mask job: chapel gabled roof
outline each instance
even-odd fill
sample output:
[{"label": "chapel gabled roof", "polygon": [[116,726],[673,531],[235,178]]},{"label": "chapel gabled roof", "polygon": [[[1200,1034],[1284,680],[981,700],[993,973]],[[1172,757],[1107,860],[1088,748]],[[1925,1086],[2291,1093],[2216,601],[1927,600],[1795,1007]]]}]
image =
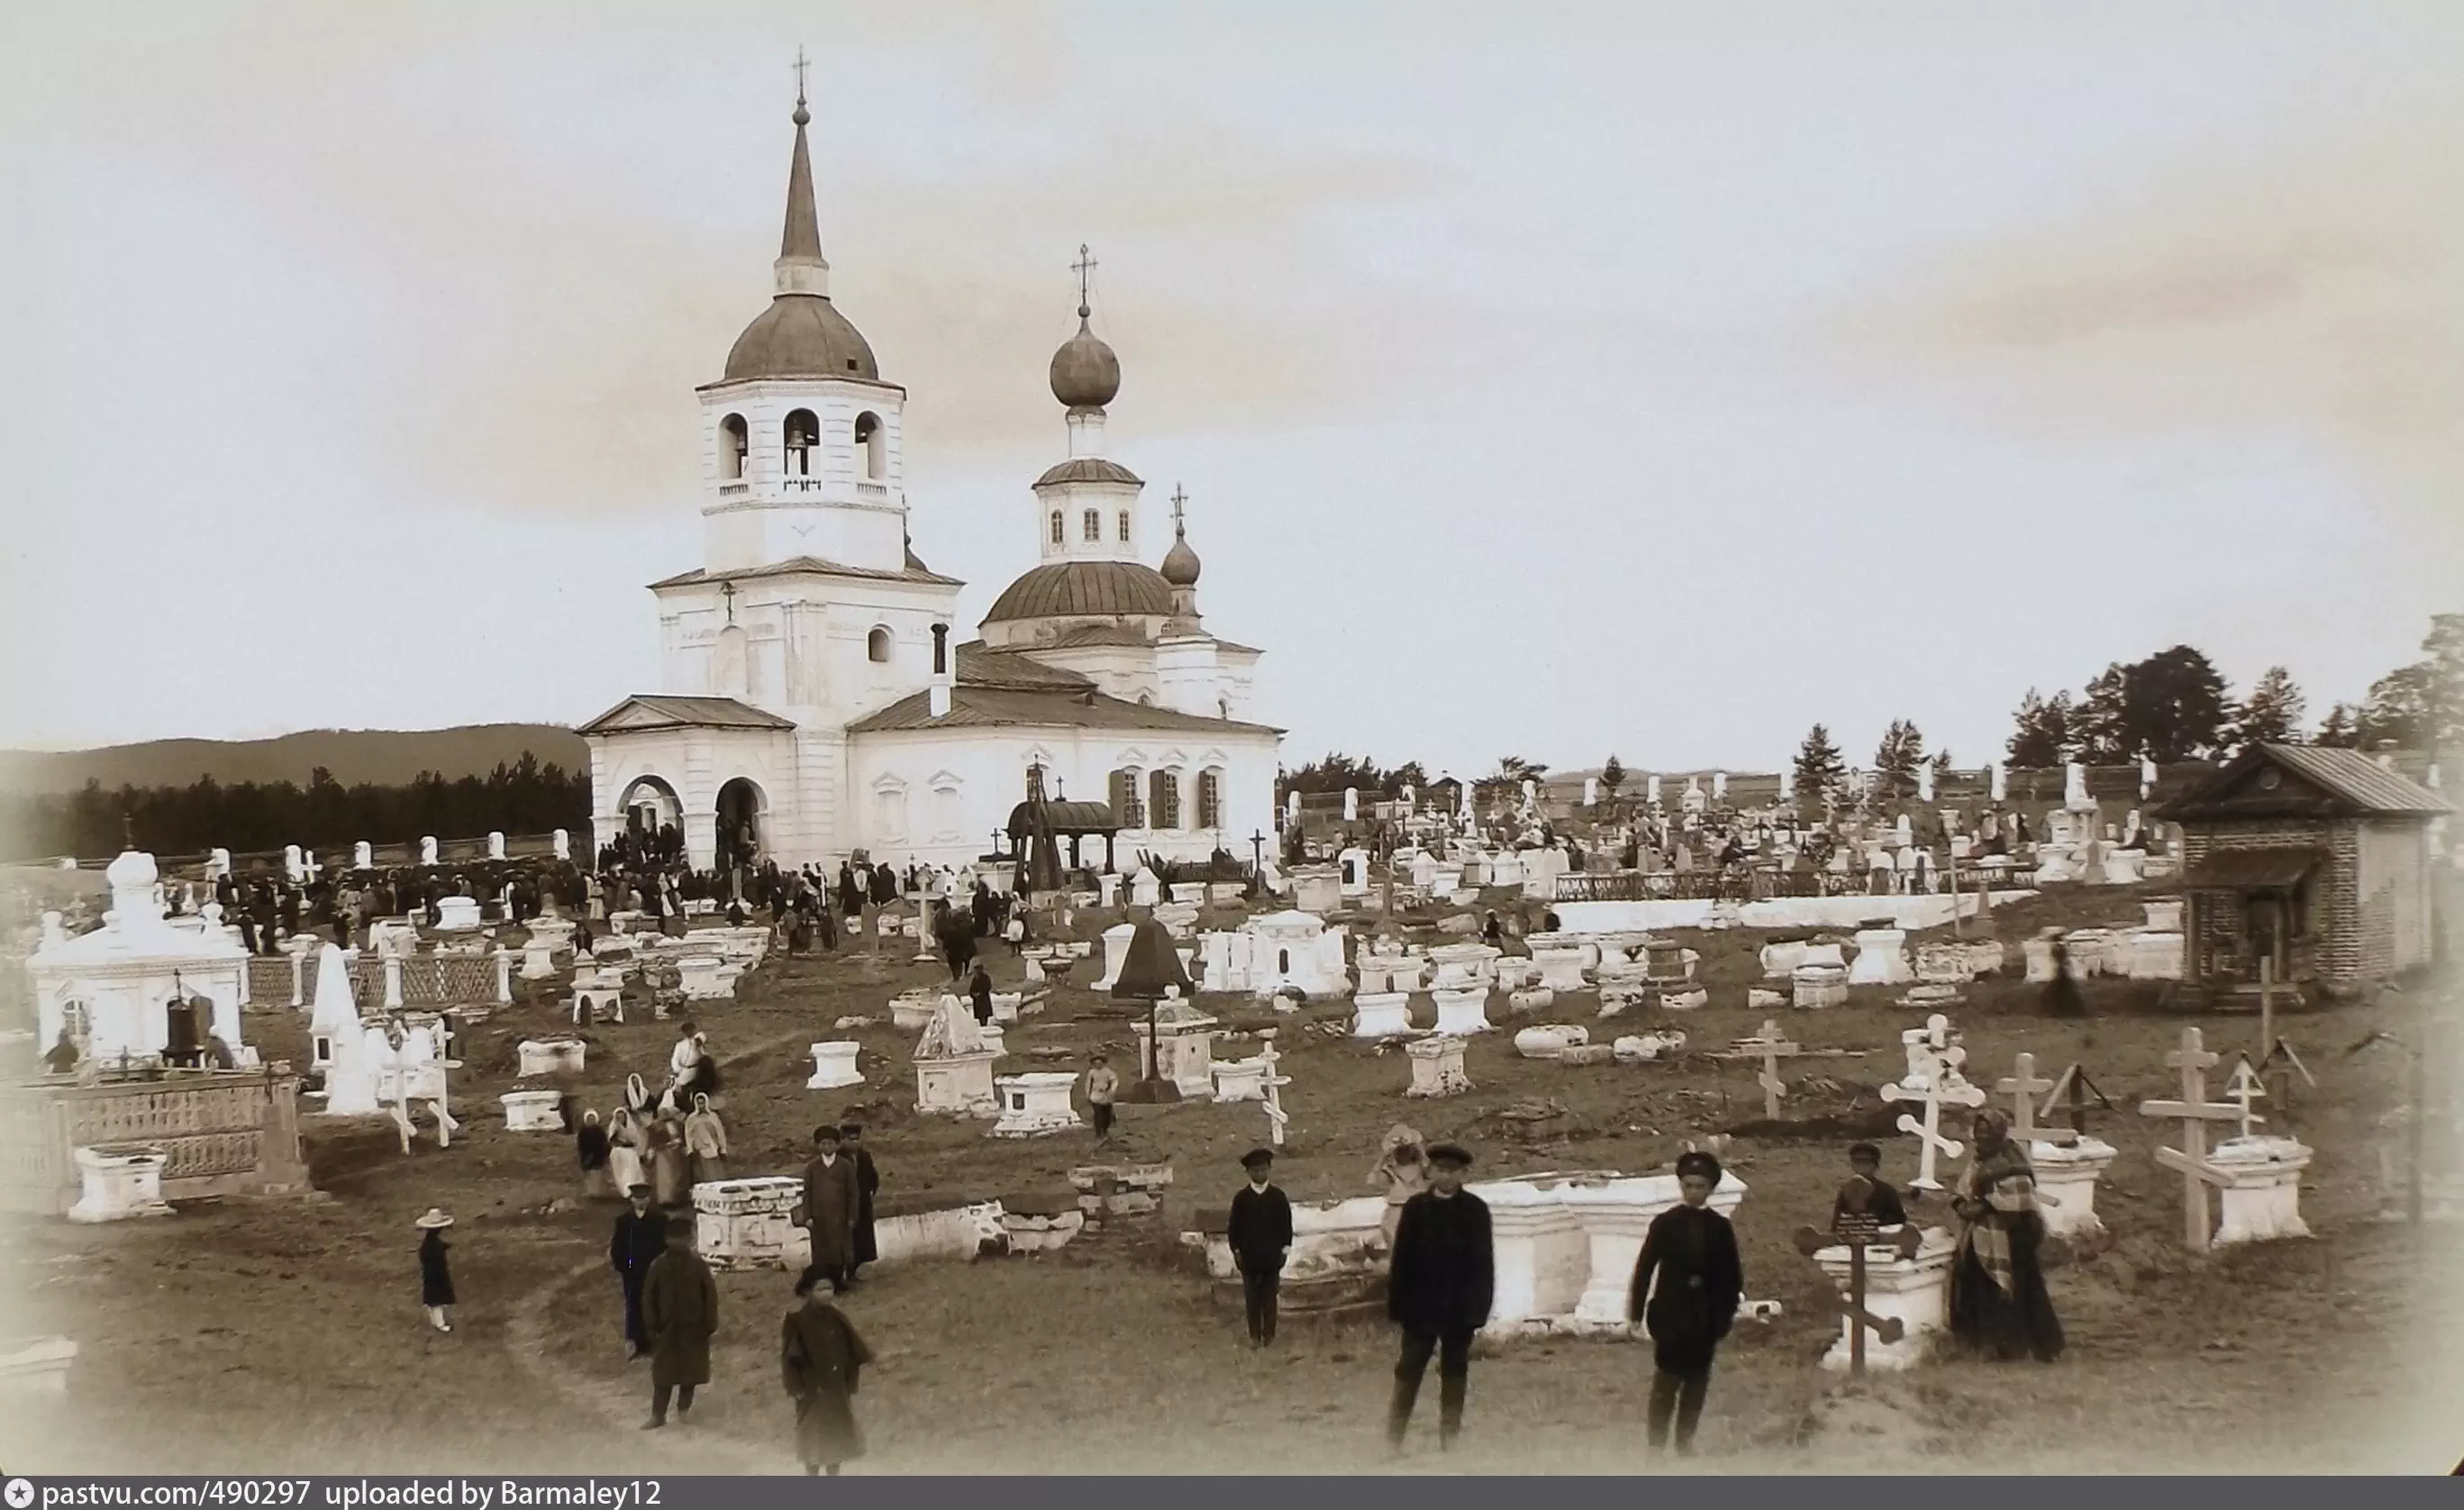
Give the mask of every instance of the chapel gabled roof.
[{"label": "chapel gabled roof", "polygon": [[2272,744],[2248,747],[2208,781],[2157,809],[2154,816],[2165,821],[2189,823],[2283,817],[2438,817],[2455,811],[2440,795],[2357,750],[2326,746]]},{"label": "chapel gabled roof", "polygon": [[728,697],[689,697],[638,694],[627,698],[576,731],[583,735],[628,733],[688,728],[778,731],[793,730],[794,722]]}]

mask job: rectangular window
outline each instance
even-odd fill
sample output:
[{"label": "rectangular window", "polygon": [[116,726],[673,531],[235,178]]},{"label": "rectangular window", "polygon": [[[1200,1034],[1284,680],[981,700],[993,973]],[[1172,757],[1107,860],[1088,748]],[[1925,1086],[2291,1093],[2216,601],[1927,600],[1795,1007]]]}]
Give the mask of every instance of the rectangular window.
[{"label": "rectangular window", "polygon": [[1221,774],[1214,770],[1208,770],[1200,773],[1199,780],[1199,828],[1211,830],[1221,828],[1222,824],[1221,804]]},{"label": "rectangular window", "polygon": [[1161,831],[1177,831],[1180,826],[1180,783],[1177,774],[1170,771],[1155,771],[1150,777],[1153,828]]},{"label": "rectangular window", "polygon": [[1118,531],[1120,543],[1128,544],[1132,537],[1132,516],[1129,511],[1124,510],[1118,514]]},{"label": "rectangular window", "polygon": [[1111,778],[1111,802],[1115,823],[1123,829],[1139,829],[1146,826],[1144,805],[1140,799],[1137,772],[1125,770],[1112,772]]},{"label": "rectangular window", "polygon": [[1056,546],[1063,545],[1066,541],[1064,514],[1056,510],[1051,514],[1049,522],[1050,543]]},{"label": "rectangular window", "polygon": [[1094,510],[1086,510],[1083,516],[1083,536],[1087,542],[1100,542],[1102,537],[1100,515],[1099,512]]}]

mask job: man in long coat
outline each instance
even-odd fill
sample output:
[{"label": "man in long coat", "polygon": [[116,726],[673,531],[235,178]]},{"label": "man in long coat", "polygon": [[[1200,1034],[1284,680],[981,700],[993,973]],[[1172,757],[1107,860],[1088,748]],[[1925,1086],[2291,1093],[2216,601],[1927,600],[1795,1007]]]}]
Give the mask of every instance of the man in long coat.
[{"label": "man in long coat", "polygon": [[1427,1149],[1430,1186],[1405,1203],[1397,1227],[1390,1267],[1389,1314],[1403,1331],[1388,1426],[1389,1449],[1399,1452],[1426,1368],[1433,1354],[1438,1356],[1441,1389],[1440,1441],[1443,1449],[1459,1434],[1467,1390],[1467,1374],[1472,1336],[1487,1321],[1493,1301],[1494,1273],[1489,1213],[1484,1201],[1463,1189],[1463,1178],[1472,1157],[1459,1146],[1441,1144]]},{"label": "man in long coat", "polygon": [[874,1207],[881,1181],[874,1160],[863,1142],[863,1126],[851,1121],[841,1124],[843,1156],[855,1165],[858,1198],[850,1261],[846,1282],[851,1286],[858,1280],[860,1268],[878,1259],[874,1221]]},{"label": "man in long coat", "polygon": [[649,1265],[643,1288],[642,1316],[651,1343],[653,1396],[652,1413],[645,1429],[664,1427],[672,1390],[680,1422],[690,1416],[696,1388],[710,1382],[710,1343],[718,1325],[718,1296],[711,1268],[692,1248],[692,1226],[678,1221],[667,1229],[667,1250]]},{"label": "man in long coat", "polygon": [[665,1252],[669,1217],[652,1203],[653,1190],[648,1183],[634,1183],[628,1191],[629,1209],[617,1217],[610,1244],[610,1259],[623,1283],[625,1333],[629,1346],[628,1358],[639,1359],[649,1351],[649,1338],[644,1324],[642,1305],[643,1289],[649,1268]]},{"label": "man in long coat", "polygon": [[873,1354],[842,1312],[824,1296],[809,1271],[796,1285],[801,1306],[787,1314],[782,1324],[781,1360],[784,1389],[797,1407],[798,1454],[808,1475],[838,1475],[841,1464],[862,1454],[862,1437],[851,1411],[862,1367],[873,1361]]},{"label": "man in long coat", "polygon": [[843,1290],[855,1260],[857,1218],[863,1206],[855,1160],[844,1156],[840,1128],[826,1125],[816,1128],[813,1135],[816,1156],[805,1166],[802,1212],[810,1240],[810,1275],[829,1282],[834,1294]]}]

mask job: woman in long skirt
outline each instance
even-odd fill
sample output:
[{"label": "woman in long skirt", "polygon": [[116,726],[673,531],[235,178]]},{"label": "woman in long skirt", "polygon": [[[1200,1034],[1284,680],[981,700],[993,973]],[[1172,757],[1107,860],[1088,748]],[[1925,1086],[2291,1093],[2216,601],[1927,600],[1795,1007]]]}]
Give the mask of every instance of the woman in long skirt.
[{"label": "woman in long skirt", "polygon": [[838,1476],[842,1464],[863,1455],[863,1437],[851,1412],[862,1367],[873,1361],[872,1353],[817,1279],[821,1277],[810,1269],[799,1280],[795,1290],[803,1303],[784,1317],[781,1359],[784,1389],[796,1405],[798,1455],[808,1475]]},{"label": "woman in long skirt", "polygon": [[726,1179],[728,1144],[725,1127],[715,1110],[707,1094],[696,1093],[693,1098],[693,1111],[684,1119],[683,1137],[691,1182],[696,1184]]},{"label": "woman in long skirt", "polygon": [[1953,1208],[1962,1222],[1948,1296],[1950,1328],[1954,1337],[1985,1356],[2006,1361],[2026,1357],[2050,1363],[2063,1351],[2064,1339],[2044,1281],[2039,1255],[2046,1229],[2035,1204],[2034,1172],[2024,1151],[2009,1138],[2009,1121],[2001,1112],[1982,1108],[1972,1118],[1973,1153],[1954,1193]]},{"label": "woman in long skirt", "polygon": [[441,1333],[451,1333],[450,1308],[457,1302],[448,1260],[448,1245],[444,1240],[443,1230],[452,1225],[453,1218],[439,1208],[431,1208],[414,1222],[424,1232],[418,1254],[422,1279],[422,1302],[430,1324]]},{"label": "woman in long skirt", "polygon": [[620,1109],[610,1115],[608,1135],[608,1175],[615,1191],[621,1195],[646,1181],[642,1150],[642,1135],[633,1114],[628,1110]]},{"label": "woman in long skirt", "polygon": [[582,1126],[577,1132],[577,1151],[581,1173],[583,1200],[589,1201],[615,1197],[620,1193],[610,1171],[610,1143],[608,1133],[601,1125],[601,1116],[596,1110],[583,1112]]},{"label": "woman in long skirt", "polygon": [[676,1119],[663,1116],[650,1122],[645,1137],[645,1156],[657,1206],[671,1211],[690,1201],[690,1175],[681,1127]]}]

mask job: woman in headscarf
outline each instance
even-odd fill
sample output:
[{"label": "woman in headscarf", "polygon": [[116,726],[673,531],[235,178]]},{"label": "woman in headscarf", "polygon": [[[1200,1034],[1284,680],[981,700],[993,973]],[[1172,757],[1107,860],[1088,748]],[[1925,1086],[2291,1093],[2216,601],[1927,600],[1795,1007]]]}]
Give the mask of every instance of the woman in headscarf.
[{"label": "woman in headscarf", "polygon": [[615,1191],[621,1194],[646,1182],[645,1170],[641,1152],[642,1137],[634,1113],[628,1109],[619,1109],[611,1114],[608,1124],[607,1141],[608,1177]]},{"label": "woman in headscarf", "polygon": [[1381,1192],[1386,1202],[1380,1228],[1388,1249],[1392,1250],[1404,1204],[1427,1186],[1427,1171],[1420,1135],[1407,1126],[1397,1125],[1389,1129],[1382,1142],[1380,1158],[1371,1173],[1370,1184]]},{"label": "woman in headscarf", "polygon": [[645,1137],[645,1155],[657,1207],[671,1210],[689,1203],[691,1181],[689,1165],[679,1118],[664,1115],[651,1119]]},{"label": "woman in headscarf", "polygon": [[577,1152],[581,1170],[582,1196],[585,1201],[615,1197],[620,1193],[610,1172],[610,1144],[607,1132],[601,1125],[601,1115],[593,1109],[583,1113],[583,1124],[577,1131]]},{"label": "woman in headscarf", "polygon": [[1654,1218],[1639,1253],[1628,1298],[1629,1320],[1645,1323],[1653,1343],[1656,1370],[1648,1404],[1647,1441],[1654,1450],[1670,1445],[1673,1416],[1675,1450],[1690,1454],[1717,1346],[1728,1335],[1743,1294],[1741,1261],[1731,1222],[1706,1204],[1724,1173],[1716,1156],[1690,1150],[1676,1163],[1682,1202]]},{"label": "woman in headscarf", "polygon": [[723,1123],[712,1108],[710,1097],[705,1093],[696,1093],[693,1099],[693,1111],[684,1119],[683,1137],[691,1180],[694,1184],[726,1179],[727,1136]]},{"label": "woman in headscarf", "polygon": [[1949,1289],[1949,1323],[1952,1335],[1981,1353],[2004,1361],[2026,1357],[2052,1363],[2063,1350],[2064,1339],[2043,1279],[2039,1253],[2046,1230],[2036,1205],[2035,1173],[2024,1150],[2009,1138],[2009,1118],[1989,1107],[1975,1112],[1971,1125],[1974,1149],[1953,1194],[1953,1209],[1962,1223]]},{"label": "woman in headscarf", "polygon": [[783,1386],[796,1407],[798,1454],[808,1475],[837,1476],[843,1463],[862,1455],[862,1435],[852,1414],[852,1396],[857,1392],[860,1371],[874,1356],[841,1310],[832,1302],[810,1270],[800,1279],[795,1289],[802,1304],[783,1318],[781,1355]]}]

